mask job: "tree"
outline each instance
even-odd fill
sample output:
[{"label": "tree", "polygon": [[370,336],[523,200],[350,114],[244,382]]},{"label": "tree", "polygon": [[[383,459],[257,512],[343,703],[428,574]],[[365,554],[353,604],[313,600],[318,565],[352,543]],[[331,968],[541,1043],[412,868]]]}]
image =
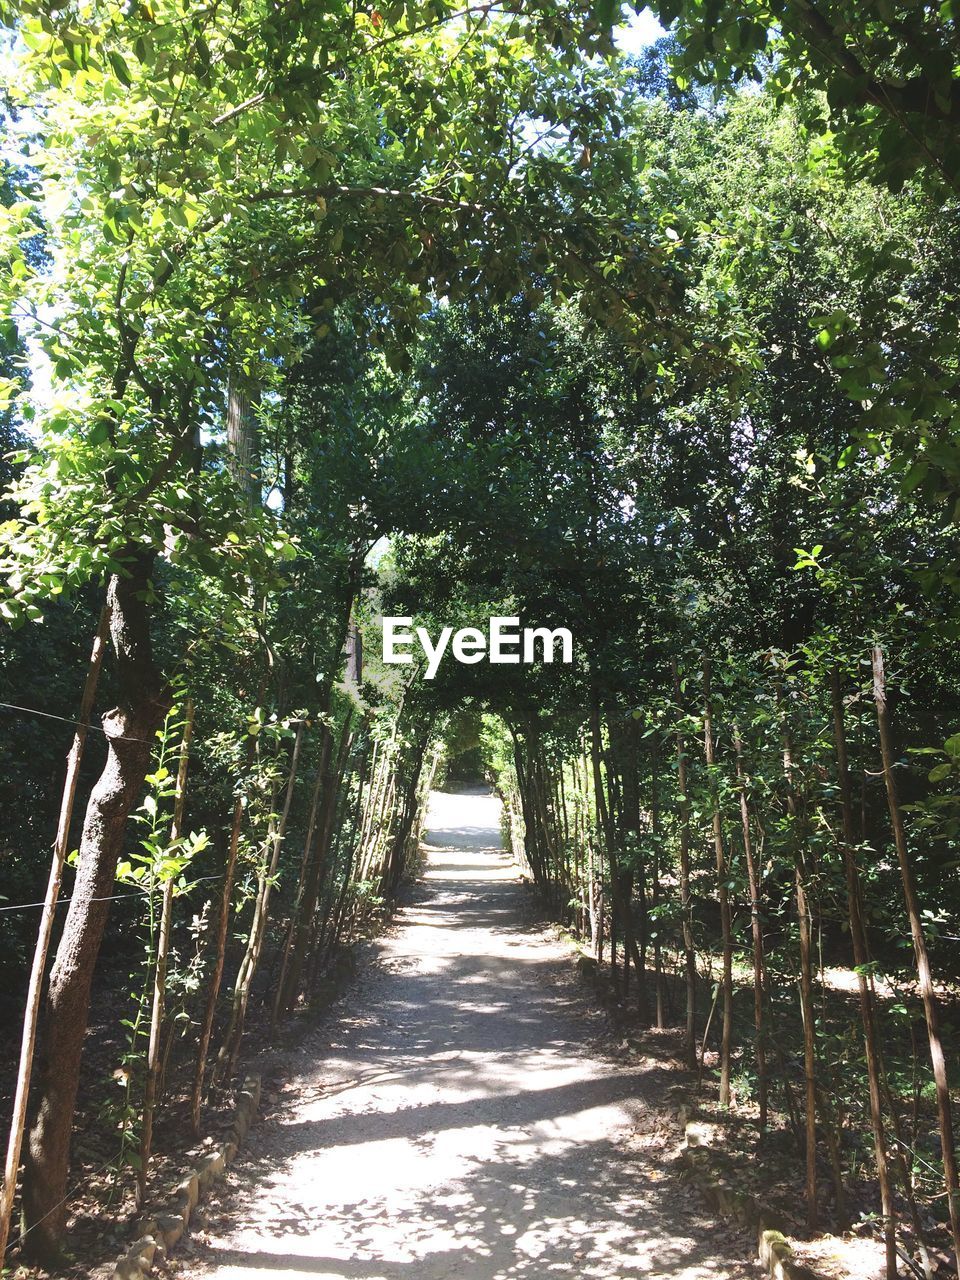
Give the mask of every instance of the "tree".
[{"label": "tree", "polygon": [[[56,398],[40,421],[41,450],[14,490],[22,516],[5,530],[6,613],[14,622],[38,619],[42,599],[95,578],[108,580],[120,704],[104,721],[111,740],[107,764],[88,805],[77,885],[48,992],[48,1063],[56,1059],[57,1087],[48,1069],[29,1158],[25,1207],[32,1249],[54,1253],[62,1233],[70,1128],[92,974],[107,915],[98,902],[113,876],[125,825],[147,770],[150,743],[169,706],[168,677],[153,654],[154,602],[168,564],[233,582],[238,601],[286,545],[267,514],[246,511],[239,493],[204,444],[203,431],[218,430],[227,380],[241,376],[265,395],[276,374],[276,359],[291,357],[336,301],[359,299],[370,330],[386,335],[398,361],[432,289],[457,296],[482,287],[495,297],[536,272],[562,288],[572,276],[590,281],[589,299],[643,343],[678,290],[666,239],[639,206],[630,210],[628,238],[616,222],[597,219],[630,164],[623,145],[591,175],[570,160],[616,103],[608,86],[587,87],[574,54],[610,49],[610,33],[589,11],[549,1],[523,14],[435,5],[370,14],[318,5],[281,13],[255,0],[225,14],[181,14],[176,4],[132,11],[109,1],[82,12],[27,4],[10,13],[20,37],[18,87],[35,120],[38,180],[45,185],[51,272],[31,268],[27,247],[39,228],[30,200],[10,206],[3,247],[11,266],[3,307],[35,327],[68,397]],[[523,131],[533,118],[564,129],[555,144],[530,150]]]},{"label": "tree", "polygon": [[714,3],[710,0],[661,0],[651,6],[664,23],[673,27],[679,47],[676,62],[685,75],[702,83],[725,83],[764,78],[779,99],[811,90],[824,94],[831,127],[840,133],[843,147],[857,166],[897,188],[919,168],[954,188],[960,178],[960,148],[956,130],[960,117],[960,76],[956,70],[960,39],[952,6],[921,6],[896,0],[750,0],[745,3]]}]

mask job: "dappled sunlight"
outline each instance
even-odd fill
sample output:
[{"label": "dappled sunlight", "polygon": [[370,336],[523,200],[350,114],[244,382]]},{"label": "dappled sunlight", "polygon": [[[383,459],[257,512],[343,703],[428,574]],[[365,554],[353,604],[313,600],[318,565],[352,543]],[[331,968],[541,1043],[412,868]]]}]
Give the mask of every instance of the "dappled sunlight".
[{"label": "dappled sunlight", "polygon": [[602,1022],[576,987],[565,947],[541,929],[522,926],[524,897],[511,862],[499,844],[499,804],[492,795],[474,792],[433,795],[424,878],[378,948],[379,957],[337,1019],[311,1047],[291,1105],[258,1133],[247,1165],[251,1184],[222,1234],[211,1233],[204,1268],[222,1280],[236,1280],[268,1270],[283,1275],[372,1280],[633,1280],[642,1276],[724,1280],[749,1273],[749,1266],[730,1254],[690,1192],[664,1177],[652,1153],[633,1140],[668,1082],[663,1068],[644,1069],[603,1056],[593,1046]]}]

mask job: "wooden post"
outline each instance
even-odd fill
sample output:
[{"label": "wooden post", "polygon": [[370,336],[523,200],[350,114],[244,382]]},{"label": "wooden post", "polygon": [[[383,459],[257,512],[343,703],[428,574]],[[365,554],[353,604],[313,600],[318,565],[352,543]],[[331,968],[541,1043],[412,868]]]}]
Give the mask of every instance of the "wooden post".
[{"label": "wooden post", "polygon": [[[728,868],[724,848],[719,793],[713,776],[709,780],[712,810],[712,825],[716,859],[718,891],[721,921],[722,947],[722,1022],[719,1095],[720,1106],[729,1106],[731,1090],[732,1030],[733,1014],[732,947],[732,926],[728,882]],[[712,727],[712,711],[709,660],[703,661],[704,739],[705,760],[709,774],[713,771],[716,763]]]},{"label": "wooden post", "polygon": [[[683,731],[678,727],[676,737],[680,817],[679,844],[681,915],[685,967],[686,1011],[685,1060],[689,1070],[697,1070],[696,1019],[697,978],[690,876],[690,810],[688,792],[686,758]],[[673,662],[674,695],[678,710],[680,710],[681,688],[678,664]]]},{"label": "wooden post", "polygon": [[914,873],[907,846],[905,829],[894,776],[894,759],[893,742],[886,699],[884,663],[882,649],[878,645],[872,649],[873,692],[877,713],[883,770],[889,811],[898,858],[905,901],[917,965],[918,982],[926,1019],[930,1054],[934,1075],[946,1191],[953,1242],[955,1269],[960,1269],[960,1194],[948,1078],[939,1025],[939,1006],[935,993]]},{"label": "wooden post", "polygon": [[[812,947],[810,913],[807,895],[807,874],[806,861],[799,834],[794,831],[795,890],[798,919],[800,954],[800,977],[799,984],[804,1050],[805,1110],[805,1154],[806,1164],[805,1187],[808,1228],[813,1229],[817,1225],[816,1114],[817,1110],[816,1061],[816,1047],[812,990]],[[787,791],[787,808],[792,822],[796,824],[799,816],[793,780],[793,757],[791,737],[784,719],[782,762]]]},{"label": "wooden post", "polygon": [[768,1088],[764,1020],[764,958],[759,881],[754,855],[746,777],[743,758],[743,746],[738,727],[734,723],[733,732],[744,850],[749,885],[753,951],[755,1047],[758,1081],[759,1123],[761,1131],[766,1130],[768,1114]]},{"label": "wooden post", "polygon": [[11,1220],[25,1124],[37,1032],[45,966],[51,940],[64,863],[67,855],[70,829],[82,758],[109,630],[109,607],[103,605],[88,664],[72,745],[67,757],[65,778],[52,859],[29,980],[11,1125],[7,1149],[2,1192],[0,1196],[0,1268],[6,1250]]},{"label": "wooden post", "polygon": [[[174,888],[174,877],[168,874],[163,884],[161,914],[154,974],[154,987],[147,1057],[140,1145],[140,1163],[137,1172],[136,1206],[139,1210],[144,1203],[152,1144],[152,1137],[158,1075],[161,1061],[161,1041],[165,1009],[166,981]],[[194,718],[194,705],[192,699],[187,698],[175,792],[170,844],[174,845],[182,836],[185,809],[187,773]]]},{"label": "wooden post", "polygon": [[263,868],[259,879],[258,892],[246,950],[236,981],[230,1019],[218,1057],[217,1070],[222,1079],[228,1079],[232,1074],[242,1038],[246,1013],[252,984],[259,962],[266,931],[271,891],[278,864],[294,792],[304,727],[302,719],[298,723],[291,755],[283,808],[275,828],[270,834],[268,845],[270,852],[268,863]]}]

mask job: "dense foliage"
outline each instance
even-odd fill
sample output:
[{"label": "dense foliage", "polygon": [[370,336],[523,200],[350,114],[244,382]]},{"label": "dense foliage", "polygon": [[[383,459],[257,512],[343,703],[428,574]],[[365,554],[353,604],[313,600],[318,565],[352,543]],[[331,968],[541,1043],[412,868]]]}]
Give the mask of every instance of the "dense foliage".
[{"label": "dense foliage", "polygon": [[[459,8],[442,0],[364,8],[323,0],[196,5],[78,0],[7,6],[11,103],[0,205],[5,522],[0,530],[3,802],[1,937],[7,1020],[19,1018],[32,961],[0,1232],[3,1253],[30,1093],[33,1034],[43,1013],[22,1177],[20,1250],[48,1260],[63,1249],[77,1105],[113,1137],[112,1182],[140,1206],[150,1194],[154,1116],[197,1128],[236,1076],[245,1038],[314,1003],[345,952],[395,898],[417,842],[424,798],[438,770],[485,769],[503,797],[509,839],[549,905],[644,1024],[683,1026],[684,1055],[763,1144],[786,1132],[804,1169],[807,1219],[874,1231],[922,1276],[960,1243],[953,1109],[960,846],[958,459],[957,25],[951,3],[655,4],[672,35],[636,59],[616,53],[615,8],[557,1]],[[383,613],[439,628],[506,616],[574,631],[573,665],[442,665],[436,679],[379,661]],[[79,1088],[90,1021],[120,1040],[107,1091]]]}]

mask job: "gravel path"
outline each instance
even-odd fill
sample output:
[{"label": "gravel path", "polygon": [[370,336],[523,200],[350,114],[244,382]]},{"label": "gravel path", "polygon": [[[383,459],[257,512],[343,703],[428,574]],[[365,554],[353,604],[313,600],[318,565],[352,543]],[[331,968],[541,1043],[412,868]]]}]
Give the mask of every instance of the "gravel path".
[{"label": "gravel path", "polygon": [[234,1167],[217,1222],[213,1214],[178,1274],[202,1280],[249,1280],[266,1272],[349,1280],[631,1280],[636,1276],[723,1280],[757,1274],[744,1259],[746,1245],[716,1226],[665,1165],[654,1112],[672,1078],[664,1068],[619,1060],[596,1048],[604,1020],[590,1007],[572,973],[569,949],[541,928],[524,923],[525,893],[499,840],[499,803],[490,793],[470,792],[432,796],[424,878],[346,1000],[300,1050],[281,1105],[251,1136],[251,1145]]}]

